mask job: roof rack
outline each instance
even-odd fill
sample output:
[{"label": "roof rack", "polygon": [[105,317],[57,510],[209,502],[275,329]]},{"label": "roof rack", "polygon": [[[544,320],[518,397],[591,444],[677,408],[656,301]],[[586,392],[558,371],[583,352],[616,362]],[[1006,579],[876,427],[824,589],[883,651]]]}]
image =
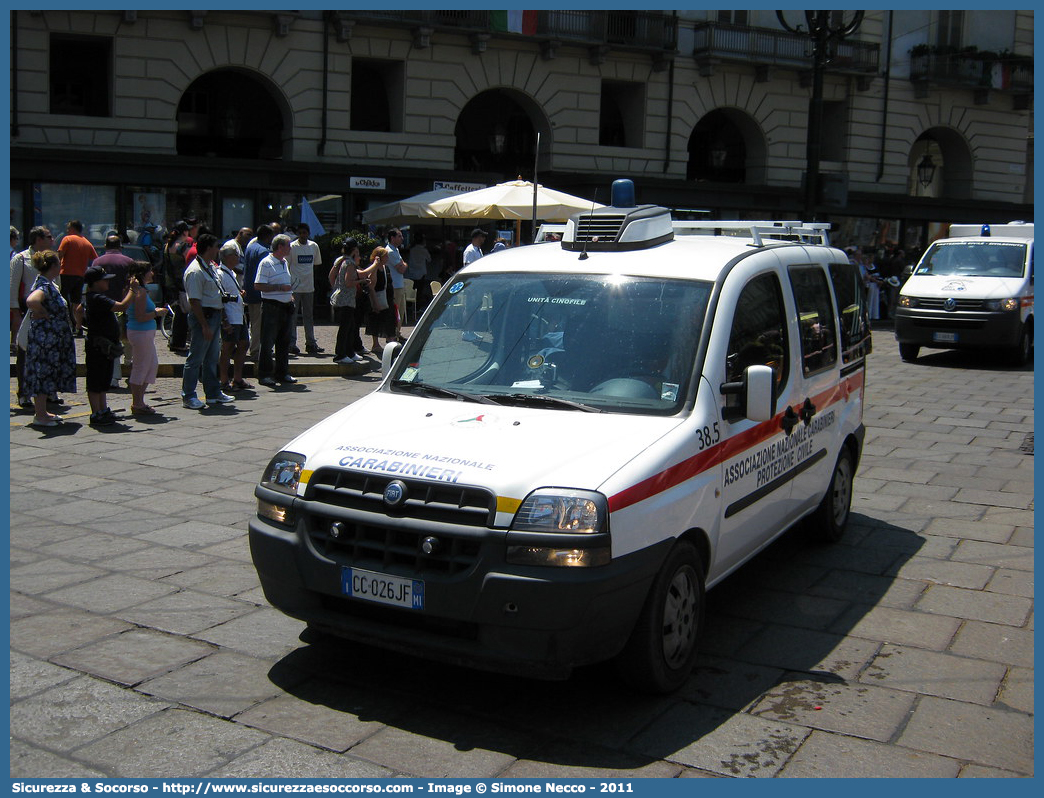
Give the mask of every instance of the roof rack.
[{"label": "roof rack", "polygon": [[830,222],[805,222],[792,220],[776,221],[742,221],[698,220],[696,221],[673,221],[673,228],[676,234],[687,235],[739,236],[752,238],[754,246],[760,247],[764,245],[763,238],[778,239],[829,246]]}]

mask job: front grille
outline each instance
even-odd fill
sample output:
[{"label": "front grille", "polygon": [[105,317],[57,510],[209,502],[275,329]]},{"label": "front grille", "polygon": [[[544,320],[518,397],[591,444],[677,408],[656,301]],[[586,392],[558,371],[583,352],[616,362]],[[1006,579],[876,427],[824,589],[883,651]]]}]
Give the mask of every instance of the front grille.
[{"label": "front grille", "polygon": [[[395,508],[388,508],[383,499],[384,490],[393,477],[329,468],[317,470],[309,482],[304,513],[306,530],[312,545],[319,554],[342,565],[412,576],[438,575],[453,576],[470,570],[478,561],[485,529],[491,527],[496,511],[496,496],[486,489],[414,480],[400,480],[406,485],[407,501]],[[388,523],[391,518],[425,522],[431,526],[412,524],[406,527]],[[348,518],[333,509],[363,512],[364,518]],[[429,553],[422,551],[422,543],[429,536],[437,539]],[[337,536],[331,530],[337,522]]]},{"label": "front grille", "polygon": [[929,319],[916,318],[911,321],[915,327],[933,330],[975,330],[984,327],[987,322],[983,319],[964,319],[952,317],[934,317]]},{"label": "front grille", "polygon": [[575,242],[589,241],[612,242],[616,240],[626,217],[624,214],[607,214],[601,215],[581,216],[577,218],[576,225]]},{"label": "front grille", "polygon": [[[983,299],[956,299],[956,305],[953,312],[964,311],[980,311],[984,310]],[[944,305],[946,298],[917,298],[917,306],[920,309],[933,310],[945,310]]]}]

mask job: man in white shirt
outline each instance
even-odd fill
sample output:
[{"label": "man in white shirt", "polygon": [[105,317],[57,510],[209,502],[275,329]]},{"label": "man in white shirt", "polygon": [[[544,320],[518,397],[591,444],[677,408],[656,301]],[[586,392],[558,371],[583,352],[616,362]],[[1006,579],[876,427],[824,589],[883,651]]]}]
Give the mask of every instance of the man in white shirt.
[{"label": "man in white shirt", "polygon": [[[482,246],[486,239],[486,233],[480,228],[474,228],[471,234],[471,242],[465,250],[463,254],[463,266],[465,267],[483,257]],[[466,329],[461,333],[462,340],[469,342],[477,342],[482,339],[474,330],[470,329],[471,321],[466,322]]]},{"label": "man in white shirt", "polygon": [[258,383],[272,388],[278,383],[292,384],[297,381],[289,373],[290,324],[293,318],[294,310],[292,279],[287,262],[290,252],[290,237],[281,233],[272,239],[271,253],[259,263],[253,286],[262,296],[261,332],[257,367]]},{"label": "man in white shirt", "polygon": [[[291,243],[288,264],[293,281],[294,300],[296,308],[301,311],[302,322],[305,329],[306,353],[310,355],[318,355],[325,350],[317,345],[315,337],[313,316],[314,300],[314,267],[323,265],[320,250],[315,241],[309,240],[310,229],[308,225],[302,222],[297,228],[298,238]],[[296,313],[291,328],[291,340],[290,353],[300,354],[297,344]]]},{"label": "man in white shirt", "polygon": [[184,274],[184,284],[190,307],[187,320],[190,333],[190,348],[183,372],[182,396],[184,407],[191,409],[202,409],[205,404],[196,397],[196,386],[202,381],[208,406],[231,402],[235,399],[221,390],[218,378],[218,362],[221,341],[220,334],[223,305],[221,283],[214,264],[219,248],[218,239],[210,233],[202,233],[196,243],[197,255],[186,267]]}]

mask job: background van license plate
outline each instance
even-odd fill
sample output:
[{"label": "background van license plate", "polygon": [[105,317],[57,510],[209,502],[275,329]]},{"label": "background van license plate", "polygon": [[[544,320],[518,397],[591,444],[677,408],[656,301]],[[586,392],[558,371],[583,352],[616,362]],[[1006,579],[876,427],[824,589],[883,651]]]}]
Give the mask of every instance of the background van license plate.
[{"label": "background van license plate", "polygon": [[362,600],[410,609],[422,610],[424,603],[424,582],[360,569],[345,567],[342,571],[342,592],[347,596]]},{"label": "background van license plate", "polygon": [[957,343],[957,334],[948,332],[935,332],[933,335],[933,340],[937,342],[946,343]]}]

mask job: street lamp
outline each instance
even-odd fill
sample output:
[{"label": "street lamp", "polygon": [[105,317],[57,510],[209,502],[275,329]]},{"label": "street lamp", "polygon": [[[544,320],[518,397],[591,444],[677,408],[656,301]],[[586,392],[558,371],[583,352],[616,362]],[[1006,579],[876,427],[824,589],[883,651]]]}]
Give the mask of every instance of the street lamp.
[{"label": "street lamp", "polygon": [[916,168],[919,182],[923,188],[928,188],[933,181],[936,169],[936,166],[927,150]]},{"label": "street lamp", "polygon": [[[861,24],[865,11],[855,11],[852,20],[846,25],[843,20],[843,11],[804,11],[807,30],[801,25],[791,26],[786,20],[783,11],[776,11],[777,18],[784,29],[792,33],[809,37],[812,45],[812,100],[809,114],[806,157],[805,220],[814,221],[818,193],[823,101],[823,74],[825,66],[832,56],[832,45],[855,32]],[[837,25],[831,25],[831,19],[836,14],[839,21]]]}]

